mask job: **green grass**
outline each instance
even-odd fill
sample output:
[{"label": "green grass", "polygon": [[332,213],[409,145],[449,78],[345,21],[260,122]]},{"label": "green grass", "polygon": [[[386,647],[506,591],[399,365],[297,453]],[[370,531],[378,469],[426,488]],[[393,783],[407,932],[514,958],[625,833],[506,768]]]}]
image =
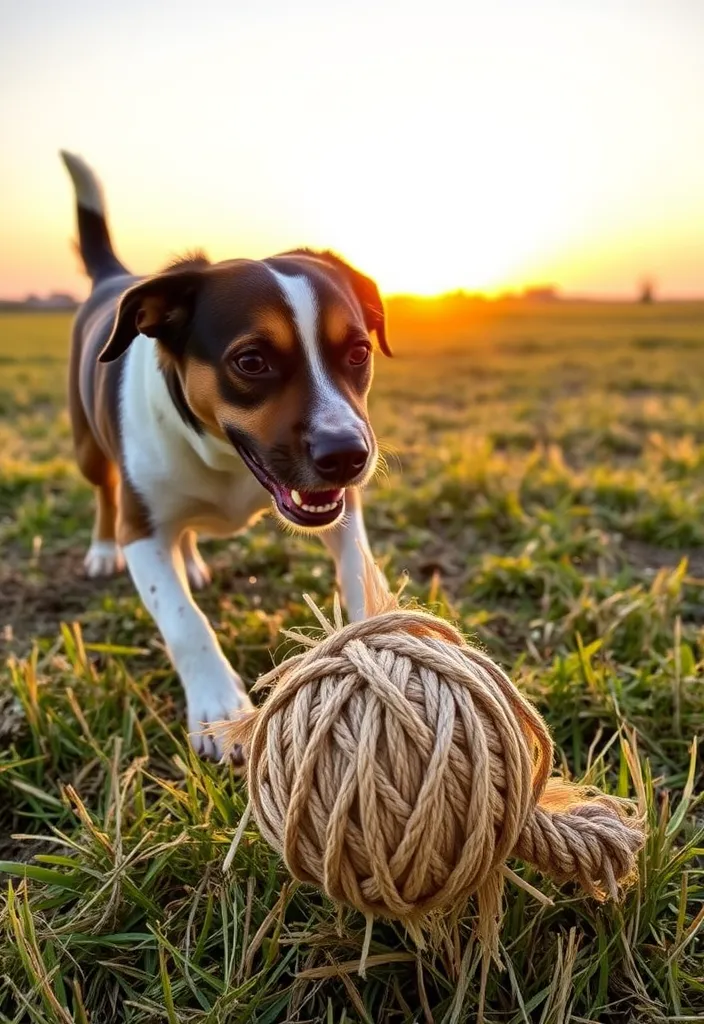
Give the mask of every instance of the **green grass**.
[{"label": "green grass", "polygon": [[[389,312],[398,359],[379,362],[371,407],[388,462],[366,499],[370,539],[392,582],[408,571],[411,594],[458,623],[501,663],[548,718],[564,767],[613,793],[635,795],[621,738],[636,737],[640,767],[635,794],[647,810],[650,831],[638,885],[619,906],[596,904],[569,886],[559,889],[514,864],[555,900],[549,908],[509,885],[502,934],[503,970],[491,968],[485,1018],[494,1024],[687,1021],[704,1015],[704,816],[701,799],[704,765],[692,744],[704,725],[704,307],[697,305],[461,305],[396,301]],[[247,829],[230,876],[220,868],[247,799],[243,785],[224,769],[195,760],[183,740],[183,698],[152,624],[125,579],[105,585],[83,581],[79,569],[91,527],[91,497],[74,470],[63,395],[69,318],[35,315],[0,317],[0,622],[7,658],[0,691],[0,929],[0,1020],[16,1022],[277,1022],[471,1022],[475,1020],[482,969],[468,916],[435,948],[419,951],[399,927],[376,924],[366,978],[356,972],[365,921],[336,910],[310,888],[295,885],[252,827]],[[204,546],[216,579],[202,601],[234,666],[251,682],[281,654],[280,628],[311,622],[301,591],[330,603],[332,568],[317,541],[284,535],[266,521],[244,536]]]}]

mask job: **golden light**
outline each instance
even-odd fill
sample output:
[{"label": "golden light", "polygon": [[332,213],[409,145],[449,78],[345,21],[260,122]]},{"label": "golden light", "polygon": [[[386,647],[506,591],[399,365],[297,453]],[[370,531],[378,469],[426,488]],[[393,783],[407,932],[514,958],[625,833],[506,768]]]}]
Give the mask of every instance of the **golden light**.
[{"label": "golden light", "polygon": [[38,49],[18,15],[12,75],[15,101],[0,112],[0,127],[7,159],[0,168],[0,288],[6,293],[54,287],[86,292],[68,243],[74,230],[70,187],[55,153],[62,146],[82,153],[104,178],[114,233],[125,261],[139,273],[149,273],[186,248],[202,245],[214,258],[261,257],[298,245],[334,248],[378,280],[383,291],[430,294],[459,288],[495,292],[541,282],[623,293],[644,273],[691,290],[700,286],[699,237],[704,234],[701,175],[704,138],[691,121],[691,97],[701,91],[703,71],[695,32],[682,32],[675,47],[667,49],[659,20],[613,14],[607,24],[597,5],[584,5],[578,18],[568,5],[503,4],[458,5],[440,0],[428,11],[384,0],[379,4],[349,8],[276,4],[276,17],[262,18],[254,7],[220,5],[202,25],[175,16],[166,36],[155,4],[139,6],[140,37],[161,40],[133,74],[125,74],[124,56],[135,40],[131,19],[115,16],[108,29],[99,11],[82,23],[83,42],[67,64],[64,55],[77,26],[57,22]]}]

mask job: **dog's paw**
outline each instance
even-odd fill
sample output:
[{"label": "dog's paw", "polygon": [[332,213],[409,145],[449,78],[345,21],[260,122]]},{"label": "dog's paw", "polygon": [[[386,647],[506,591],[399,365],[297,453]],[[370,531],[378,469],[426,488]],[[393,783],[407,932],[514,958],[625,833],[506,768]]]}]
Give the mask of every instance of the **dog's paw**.
[{"label": "dog's paw", "polygon": [[[189,739],[196,753],[205,758],[218,761],[222,760],[225,752],[225,745],[221,736],[210,733],[209,727],[214,724],[232,720],[240,713],[252,710],[252,705],[241,679],[235,672],[218,680],[209,679],[190,684],[187,691]],[[237,746],[228,752],[228,758],[235,767],[240,769],[244,768],[244,754],[241,747]]]},{"label": "dog's paw", "polygon": [[91,544],[84,560],[86,575],[90,578],[109,577],[123,570],[125,565],[124,559],[121,550],[115,542],[94,540]]},{"label": "dog's paw", "polygon": [[185,566],[188,580],[192,590],[202,590],[211,583],[211,573],[209,568],[196,549],[196,552],[185,559]]}]

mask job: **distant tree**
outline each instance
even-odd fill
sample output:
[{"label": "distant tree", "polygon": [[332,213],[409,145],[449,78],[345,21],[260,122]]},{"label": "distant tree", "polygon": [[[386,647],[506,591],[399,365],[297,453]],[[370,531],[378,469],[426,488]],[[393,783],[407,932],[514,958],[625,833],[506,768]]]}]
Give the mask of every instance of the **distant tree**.
[{"label": "distant tree", "polygon": [[559,297],[558,289],[552,285],[545,285],[541,286],[534,286],[524,289],[522,298],[527,301],[548,302],[553,302],[558,301]]},{"label": "distant tree", "polygon": [[651,304],[655,301],[654,296],[654,285],[652,281],[646,278],[640,285],[640,292],[638,301],[642,304]]}]

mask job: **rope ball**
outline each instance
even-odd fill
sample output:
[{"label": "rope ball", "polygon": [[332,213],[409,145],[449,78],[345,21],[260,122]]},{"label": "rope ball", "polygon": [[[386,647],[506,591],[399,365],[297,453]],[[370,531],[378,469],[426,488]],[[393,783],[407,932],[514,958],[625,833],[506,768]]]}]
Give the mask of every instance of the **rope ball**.
[{"label": "rope ball", "polygon": [[636,875],[636,856],[644,842],[643,827],[632,805],[552,777],[553,747],[546,723],[497,665],[481,651],[468,645],[455,627],[422,611],[398,608],[388,594],[378,614],[344,626],[337,606],[334,626],[309,602],[326,632],[321,641],[290,632],[309,649],[284,661],[260,682],[272,687],[264,704],[229,729],[226,740],[246,745],[250,802],[262,836],[280,853],[293,877],[320,887],[329,897],[366,914],[401,920],[413,929],[435,912],[461,912],[472,893],[477,899],[478,933],[496,953],[505,860],[516,856],[559,882],[573,881],[598,898],[613,897]]}]

